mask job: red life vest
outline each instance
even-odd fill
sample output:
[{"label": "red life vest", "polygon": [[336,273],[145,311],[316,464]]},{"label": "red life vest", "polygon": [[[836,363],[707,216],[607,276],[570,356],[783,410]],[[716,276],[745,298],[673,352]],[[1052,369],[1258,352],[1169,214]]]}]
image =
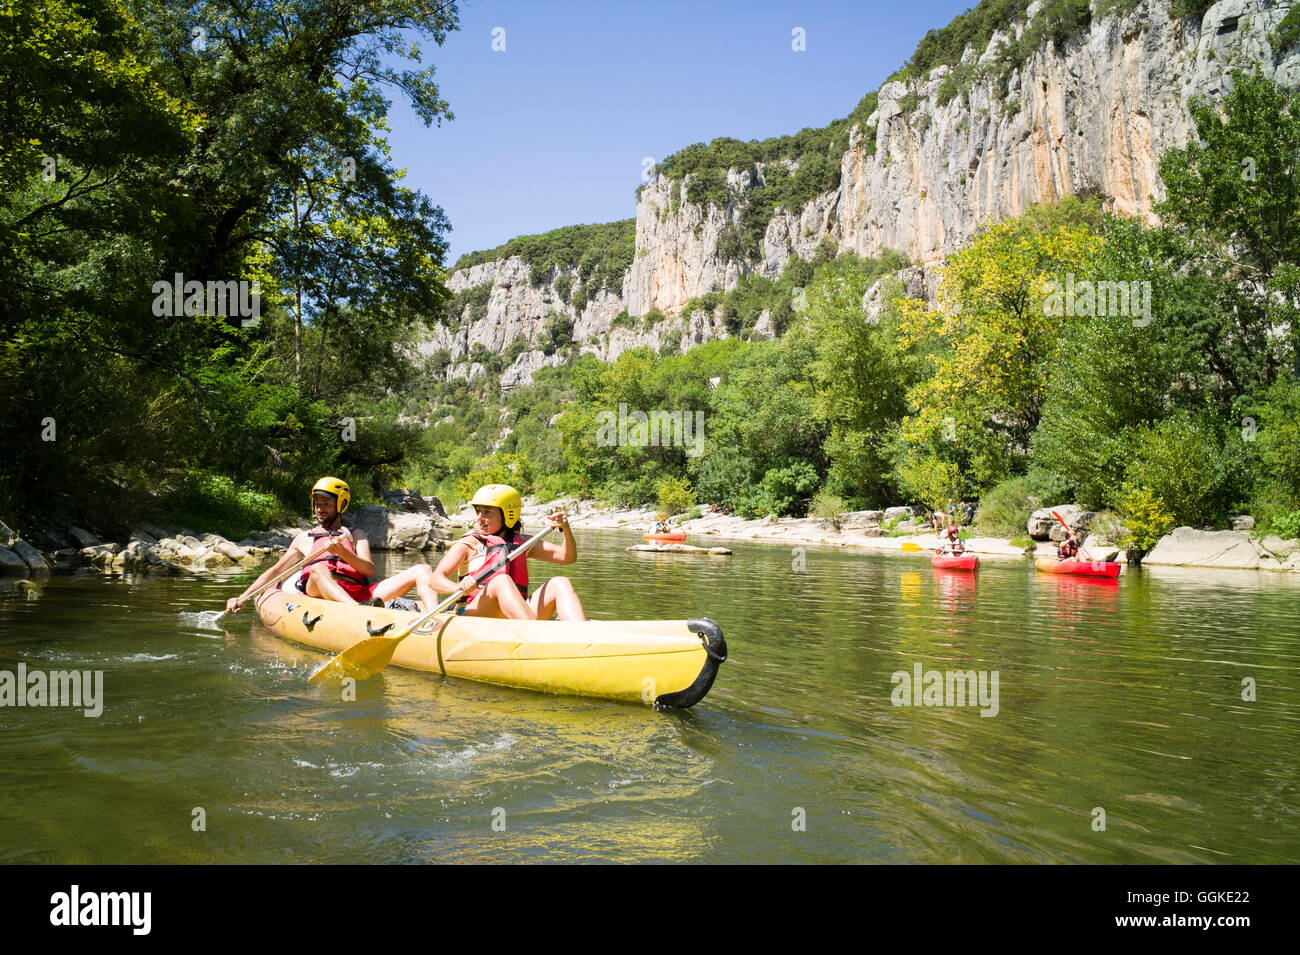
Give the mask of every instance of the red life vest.
[{"label": "red life vest", "polygon": [[[346,578],[364,586],[369,584],[369,578],[337,555],[325,555],[310,561],[305,565],[300,576],[299,581],[304,584],[309,576],[311,566],[322,561],[327,562],[329,571],[336,577]],[[330,536],[326,531],[311,531],[308,536],[313,538],[313,544],[309,549],[310,553],[320,548],[320,544],[314,541]],[[339,538],[347,549],[356,555],[356,550],[350,537],[344,536]]]},{"label": "red life vest", "polygon": [[[477,532],[470,532],[463,537],[461,541],[471,540],[471,551],[457,574],[462,577],[469,573],[468,564],[470,559],[481,554],[485,556],[486,563],[490,565],[498,553],[507,556],[516,544],[517,537],[513,534],[511,543],[507,543],[503,538],[495,535],[484,535]],[[528,573],[526,565],[527,554],[526,552],[508,563],[507,572],[523,596],[528,597]],[[482,588],[477,587],[467,592],[467,600],[471,601],[475,599]]]}]

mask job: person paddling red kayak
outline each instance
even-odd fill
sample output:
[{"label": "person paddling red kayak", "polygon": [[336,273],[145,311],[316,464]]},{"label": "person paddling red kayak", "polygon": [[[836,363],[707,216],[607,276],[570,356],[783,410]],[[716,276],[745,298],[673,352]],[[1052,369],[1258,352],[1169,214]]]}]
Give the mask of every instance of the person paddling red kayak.
[{"label": "person paddling red kayak", "polygon": [[1035,563],[1036,568],[1045,573],[1117,579],[1121,566],[1114,562],[1092,560],[1087,557],[1086,553],[1080,558],[1082,548],[1075,533],[1057,512],[1052,511],[1053,516],[1067,529],[1067,536],[1058,546],[1058,560],[1037,559]]},{"label": "person paddling red kayak", "polygon": [[956,525],[951,525],[946,529],[944,544],[936,550],[932,562],[933,567],[939,569],[962,570],[975,570],[978,564],[978,555],[966,553],[965,547],[959,536],[960,532]]}]

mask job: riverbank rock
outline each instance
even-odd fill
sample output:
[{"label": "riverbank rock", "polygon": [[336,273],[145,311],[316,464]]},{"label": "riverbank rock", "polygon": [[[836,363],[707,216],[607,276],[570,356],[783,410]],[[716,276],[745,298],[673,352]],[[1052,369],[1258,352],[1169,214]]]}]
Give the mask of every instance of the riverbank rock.
[{"label": "riverbank rock", "polygon": [[906,521],[918,516],[912,507],[891,507],[884,510],[883,515],[883,521],[887,522],[895,520],[900,521]]},{"label": "riverbank rock", "polygon": [[19,576],[26,576],[30,570],[23,558],[6,546],[0,544],[0,573]]},{"label": "riverbank rock", "polygon": [[1119,548],[1105,538],[1095,534],[1089,534],[1081,542],[1083,551],[1090,559],[1105,562],[1111,562],[1116,561],[1120,553]]},{"label": "riverbank rock", "polygon": [[1260,542],[1263,548],[1281,560],[1285,560],[1300,551],[1300,541],[1284,539],[1276,535],[1269,535]]},{"label": "riverbank rock", "polygon": [[1255,518],[1250,515],[1236,515],[1229,518],[1229,526],[1231,530],[1238,531],[1247,531],[1252,530],[1255,526]]},{"label": "riverbank rock", "polygon": [[405,489],[396,489],[387,493],[385,497],[392,506],[407,512],[429,515],[437,524],[446,521],[447,517],[440,500],[436,497],[425,498],[413,490]]},{"label": "riverbank rock", "polygon": [[877,510],[865,510],[861,511],[848,512],[842,515],[840,521],[840,528],[842,532],[861,534],[865,536],[879,536],[884,533],[881,528],[884,512]]},{"label": "riverbank rock", "polygon": [[433,547],[436,541],[448,539],[447,533],[437,526],[434,519],[429,515],[397,511],[373,505],[365,505],[356,510],[350,525],[361,530],[369,537],[372,550],[423,550]]},{"label": "riverbank rock", "polygon": [[1188,527],[1179,527],[1161,539],[1143,559],[1143,565],[1192,566],[1245,569],[1260,569],[1280,567],[1278,560],[1269,553],[1264,561],[1263,548],[1256,544],[1247,533],[1233,530],[1213,531],[1198,530]]},{"label": "riverbank rock", "polygon": [[[1087,534],[1090,523],[1097,517],[1097,512],[1078,509],[1072,514],[1058,511],[1065,520],[1074,534],[1081,539]],[[1049,532],[1049,539],[1056,542],[1064,541],[1067,536],[1066,528],[1061,525],[1059,521],[1053,520],[1054,525]]]},{"label": "riverbank rock", "polygon": [[251,555],[249,549],[233,543],[223,538],[209,542],[212,548],[234,562],[238,563],[248,561]]},{"label": "riverbank rock", "polygon": [[77,548],[67,548],[55,551],[52,555],[54,569],[61,570],[72,569],[78,566],[82,563],[80,552]]},{"label": "riverbank rock", "polygon": [[93,534],[82,528],[73,526],[68,528],[68,533],[80,548],[91,547],[100,544],[100,540]]},{"label": "riverbank rock", "polygon": [[13,542],[12,549],[25,563],[33,573],[50,573],[51,567],[49,563],[38,549],[20,537]]},{"label": "riverbank rock", "polygon": [[1066,537],[1066,530],[1053,514],[1054,510],[1076,535],[1082,535],[1097,516],[1097,512],[1087,511],[1075,504],[1062,504],[1034,510],[1027,521],[1027,531],[1031,539],[1038,541],[1063,541]]}]

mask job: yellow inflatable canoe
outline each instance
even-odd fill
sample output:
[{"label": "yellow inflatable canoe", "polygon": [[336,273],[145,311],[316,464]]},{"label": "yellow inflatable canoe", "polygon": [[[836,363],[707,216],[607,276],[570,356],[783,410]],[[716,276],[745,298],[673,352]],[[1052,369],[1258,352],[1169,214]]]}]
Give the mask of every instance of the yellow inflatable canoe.
[{"label": "yellow inflatable canoe", "polygon": [[[488,683],[554,693],[653,703],[658,708],[692,706],[702,700],[712,686],[720,663],[726,659],[726,645],[718,625],[705,617],[681,621],[525,621],[463,616],[448,613],[435,616],[398,645],[391,664]],[[420,616],[414,612],[350,605],[303,596],[297,592],[270,591],[256,602],[259,617],[266,626],[287,640],[334,654],[369,636],[399,632]]]}]

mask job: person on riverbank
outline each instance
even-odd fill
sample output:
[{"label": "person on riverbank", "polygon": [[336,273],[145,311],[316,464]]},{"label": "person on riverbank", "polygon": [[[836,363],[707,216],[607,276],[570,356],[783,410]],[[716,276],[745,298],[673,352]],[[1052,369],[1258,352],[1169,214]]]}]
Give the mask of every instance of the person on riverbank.
[{"label": "person on riverbank", "polygon": [[520,546],[526,539],[520,519],[522,500],[517,490],[507,485],[487,485],[478,489],[471,501],[476,513],[475,527],[451,546],[433,573],[433,585],[442,593],[464,592],[466,602],[456,611],[467,615],[528,620],[549,620],[553,614],[566,621],[581,621],[587,619],[581,603],[568,577],[555,577],[548,580],[530,596],[528,592],[527,558],[564,565],[577,561],[577,548],[565,513],[562,509],[547,516],[551,526],[563,530],[563,542],[557,545],[539,541],[529,551],[509,562],[506,573],[500,573],[480,587],[471,574],[479,566],[490,562],[499,553],[507,554]]},{"label": "person on riverbank", "polygon": [[438,595],[433,586],[433,569],[427,565],[418,565],[376,583],[369,582],[375,571],[368,539],[363,531],[344,526],[342,520],[351,499],[349,486],[339,478],[323,477],[312,487],[311,500],[317,526],[296,536],[283,556],[259,577],[239,596],[228,600],[227,611],[234,614],[253,592],[304,558],[313,557],[303,568],[293,584],[300,592],[313,597],[351,604],[365,603],[380,606],[395,600],[415,587],[424,606],[433,607]]}]

